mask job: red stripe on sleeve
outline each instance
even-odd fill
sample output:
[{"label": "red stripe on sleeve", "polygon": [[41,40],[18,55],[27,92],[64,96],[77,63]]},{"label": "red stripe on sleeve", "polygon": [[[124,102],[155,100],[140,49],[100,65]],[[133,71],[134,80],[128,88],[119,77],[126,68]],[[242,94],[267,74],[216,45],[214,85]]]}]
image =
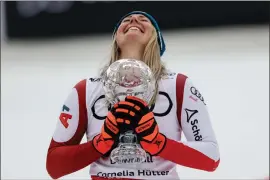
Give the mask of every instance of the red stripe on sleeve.
[{"label": "red stripe on sleeve", "polygon": [[[197,169],[208,171],[213,171],[218,167],[219,163],[219,161],[215,161],[202,153],[180,142],[175,141],[167,138],[167,141],[165,147],[161,153],[160,152],[159,156],[165,159],[173,162],[180,165],[192,168]],[[187,76],[186,76],[182,74],[178,74],[177,76],[176,83],[176,87],[177,109],[177,115],[180,126],[181,128],[181,116],[183,101],[184,89]]]},{"label": "red stripe on sleeve", "polygon": [[52,178],[56,179],[79,170],[87,166],[101,157],[101,154],[96,151],[92,144],[92,141],[83,144],[79,144],[81,141],[86,131],[87,127],[87,120],[86,97],[86,80],[81,80],[75,87],[78,93],[79,101],[79,124],[77,129],[73,137],[67,142],[61,143],[56,142],[52,139],[48,150],[47,159],[46,165],[47,171]]},{"label": "red stripe on sleeve", "polygon": [[166,146],[163,150],[159,155],[161,157],[167,160],[169,160],[177,164],[188,167],[196,169],[198,169],[211,172],[215,170],[218,166],[219,164],[219,160],[215,161],[202,153],[181,143],[167,138]]},{"label": "red stripe on sleeve", "polygon": [[178,74],[177,76],[176,83],[176,92],[177,108],[177,114],[178,120],[180,127],[182,127],[181,124],[181,114],[182,110],[183,98],[185,83],[187,78],[188,77],[182,74]]}]

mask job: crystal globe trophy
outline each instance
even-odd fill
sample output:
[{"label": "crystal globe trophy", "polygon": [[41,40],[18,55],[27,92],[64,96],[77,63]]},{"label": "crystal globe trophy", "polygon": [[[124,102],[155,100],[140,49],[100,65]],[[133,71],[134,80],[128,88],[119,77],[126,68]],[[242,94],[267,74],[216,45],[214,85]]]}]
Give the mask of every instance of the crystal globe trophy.
[{"label": "crystal globe trophy", "polygon": [[[103,79],[103,88],[105,92],[105,97],[111,105],[124,100],[126,96],[135,96],[143,100],[149,104],[154,94],[155,90],[155,79],[151,70],[145,63],[139,60],[133,59],[121,59],[111,64],[105,73]],[[131,164],[137,163],[136,164],[144,162],[146,158],[146,153],[140,146],[137,141],[137,137],[133,130],[129,130],[120,135],[118,147],[117,147],[111,152],[110,157],[113,162],[117,162],[119,164],[125,163],[126,164],[133,163]]]}]

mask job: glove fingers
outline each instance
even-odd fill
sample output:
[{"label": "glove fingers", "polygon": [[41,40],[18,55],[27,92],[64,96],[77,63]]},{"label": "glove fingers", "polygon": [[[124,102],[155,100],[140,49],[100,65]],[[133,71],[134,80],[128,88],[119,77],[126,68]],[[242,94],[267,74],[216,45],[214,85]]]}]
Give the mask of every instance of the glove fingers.
[{"label": "glove fingers", "polygon": [[[134,118],[139,120],[138,114],[137,116],[134,111],[137,110],[133,108],[131,103],[119,102],[114,105],[111,111],[111,115],[109,112],[107,117],[111,117],[108,115],[110,115],[113,117],[108,119],[112,119],[113,122],[112,123],[118,127],[119,127],[120,132],[125,132],[129,130],[133,130],[135,125],[135,121]],[[132,108],[135,110],[128,110]]]},{"label": "glove fingers", "polygon": [[127,105],[118,105],[118,106],[115,111],[115,115],[117,113],[123,113],[128,115],[132,117],[136,115],[134,114],[138,114],[139,112],[135,109],[134,108]]},{"label": "glove fingers", "polygon": [[122,112],[116,112],[115,114],[116,118],[117,116],[116,121],[118,125],[124,124],[122,125],[128,126],[131,128],[129,129],[134,129],[134,128],[137,124],[139,120],[140,116],[139,117],[136,113],[134,116],[131,116],[130,114]]},{"label": "glove fingers", "polygon": [[116,118],[117,116],[116,121],[117,123],[121,123],[132,124],[134,127],[137,124],[140,119],[142,115],[141,112],[142,114],[140,107],[139,107],[134,104],[129,102],[122,101],[114,105],[115,110],[114,115]]},{"label": "glove fingers", "polygon": [[119,109],[120,108],[126,109],[133,112],[134,113],[138,114],[143,115],[144,111],[145,108],[143,108],[131,102],[124,101],[120,101],[120,102],[114,105],[115,110]]},{"label": "glove fingers", "polygon": [[105,121],[104,125],[102,129],[101,133],[105,135],[102,136],[106,139],[111,138],[119,134],[119,128],[112,123],[111,122],[107,117],[105,120]]},{"label": "glove fingers", "polygon": [[146,109],[144,108],[148,107],[148,104],[143,100],[137,97],[133,96],[127,96],[125,99],[126,102],[130,102],[138,106],[142,109]]},{"label": "glove fingers", "polygon": [[107,120],[116,126],[117,126],[116,118],[114,114],[110,111],[109,111],[107,115],[106,119],[109,119]]},{"label": "glove fingers", "polygon": [[153,119],[149,121],[137,127],[136,127],[135,131],[138,135],[139,140],[145,141],[150,143],[151,142],[155,139],[159,132],[159,131],[156,121]]}]

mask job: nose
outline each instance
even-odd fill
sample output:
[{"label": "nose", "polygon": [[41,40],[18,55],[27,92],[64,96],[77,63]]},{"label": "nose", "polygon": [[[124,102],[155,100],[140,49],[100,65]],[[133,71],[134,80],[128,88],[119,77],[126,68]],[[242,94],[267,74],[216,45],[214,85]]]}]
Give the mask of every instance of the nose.
[{"label": "nose", "polygon": [[138,19],[137,16],[132,16],[130,19],[130,23],[133,23],[135,21],[137,23],[138,23]]}]

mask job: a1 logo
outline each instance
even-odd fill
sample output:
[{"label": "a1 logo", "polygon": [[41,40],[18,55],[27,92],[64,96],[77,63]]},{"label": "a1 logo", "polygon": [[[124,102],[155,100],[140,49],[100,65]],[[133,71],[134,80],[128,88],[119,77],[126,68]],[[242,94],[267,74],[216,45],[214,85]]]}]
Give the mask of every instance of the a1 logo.
[{"label": "a1 logo", "polygon": [[68,128],[69,124],[68,125],[68,120],[72,118],[72,115],[65,113],[66,112],[64,111],[69,112],[70,108],[69,108],[65,105],[63,105],[62,110],[64,112],[61,113],[59,118],[61,122],[65,128]]}]

